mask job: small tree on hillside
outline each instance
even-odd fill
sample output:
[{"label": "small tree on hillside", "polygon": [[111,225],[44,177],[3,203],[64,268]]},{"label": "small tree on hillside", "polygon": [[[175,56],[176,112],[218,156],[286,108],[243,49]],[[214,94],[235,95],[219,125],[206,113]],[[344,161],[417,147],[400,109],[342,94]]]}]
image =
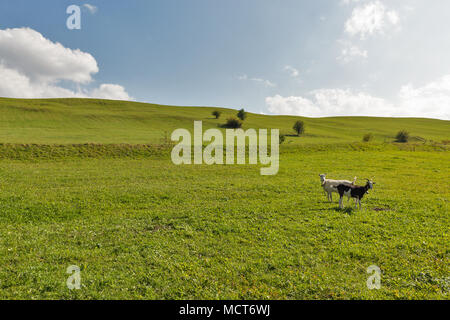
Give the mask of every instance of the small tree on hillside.
[{"label": "small tree on hillside", "polygon": [[221,115],[221,112],[216,110],[212,112],[212,115],[217,119],[219,119]]},{"label": "small tree on hillside", "polygon": [[243,109],[239,110],[239,111],[237,115],[237,117],[243,121],[247,118],[247,114],[244,109]]},{"label": "small tree on hillside", "polygon": [[297,134],[299,136],[305,132],[305,126],[304,122],[299,120],[300,121],[298,121],[294,124],[293,128]]},{"label": "small tree on hillside", "polygon": [[410,138],[409,132],[405,130],[402,130],[398,132],[396,136],[396,142],[405,143],[409,141],[409,136]]}]

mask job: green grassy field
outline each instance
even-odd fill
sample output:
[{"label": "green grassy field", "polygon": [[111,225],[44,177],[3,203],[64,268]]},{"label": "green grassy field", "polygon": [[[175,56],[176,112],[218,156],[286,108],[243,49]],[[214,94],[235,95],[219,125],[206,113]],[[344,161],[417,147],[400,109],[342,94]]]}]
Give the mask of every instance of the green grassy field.
[{"label": "green grassy field", "polygon": [[[338,118],[305,119],[308,134],[301,138],[291,137],[281,146],[280,170],[277,176],[261,176],[257,165],[174,166],[166,149],[156,147],[166,132],[182,127],[191,128],[193,120],[203,120],[206,127],[216,127],[221,122],[210,118],[211,108],[183,108],[92,100],[24,100],[0,99],[0,216],[0,299],[448,299],[450,287],[449,208],[449,152],[445,143],[435,144],[450,139],[449,121],[415,119]],[[329,203],[321,189],[318,174],[325,172],[336,178],[373,178],[378,184],[363,201],[364,210],[339,210],[337,202]],[[244,127],[279,128],[289,134],[296,117],[273,117],[251,114]],[[81,289],[70,291],[66,285],[66,268],[71,265],[81,266]],[[366,268],[375,264],[382,269],[381,290],[368,290]],[[426,144],[418,138],[413,144],[399,145],[391,143],[396,132],[406,128],[412,135],[427,139]],[[374,132],[375,142],[369,144],[357,143],[366,132]],[[236,111],[223,109],[224,118]]]},{"label": "green grassy field", "polygon": [[[237,110],[219,108],[173,107],[130,102],[78,99],[27,100],[0,98],[0,142],[11,143],[65,144],[70,143],[108,143],[151,144],[158,143],[177,128],[193,128],[194,120],[201,120],[205,129],[216,128],[231,116],[236,116]],[[286,116],[270,116],[255,114],[250,114],[243,128],[278,128],[282,134],[293,134],[292,126],[297,119],[304,119],[307,129],[305,135],[300,139],[288,137],[286,144],[326,144],[361,141],[364,134],[371,132],[374,136],[374,142],[392,142],[396,133],[402,129],[410,131],[413,137],[412,141],[432,140],[438,142],[450,139],[449,121],[426,119],[408,119],[353,117],[341,117],[316,119]],[[220,110],[223,114],[217,121],[211,114],[213,110]]]}]

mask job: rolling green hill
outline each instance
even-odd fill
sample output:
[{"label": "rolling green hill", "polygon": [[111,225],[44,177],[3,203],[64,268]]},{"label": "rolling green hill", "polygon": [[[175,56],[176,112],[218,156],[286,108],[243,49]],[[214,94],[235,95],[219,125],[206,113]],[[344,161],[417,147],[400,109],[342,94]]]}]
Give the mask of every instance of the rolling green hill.
[{"label": "rolling green hill", "polygon": [[[161,139],[177,128],[192,128],[194,120],[203,120],[205,128],[217,127],[229,117],[236,114],[236,110],[222,109],[222,117],[216,121],[210,114],[216,108],[174,107],[128,102],[78,99],[24,100],[0,99],[0,299],[358,299],[449,299],[449,192],[446,180],[449,175],[448,143],[432,144],[450,139],[450,122],[437,120],[352,117],[312,119],[302,118],[307,124],[306,134],[300,138],[290,136],[281,148],[279,173],[274,176],[261,176],[259,169],[262,165],[174,165]],[[339,209],[336,194],[332,203],[326,200],[318,175],[326,172],[330,178],[352,179],[355,175],[362,184],[365,178],[373,178],[377,186],[364,198],[362,211],[353,209],[353,202],[344,200],[345,209]],[[293,134],[292,126],[299,117],[250,114],[243,128],[279,128],[284,134]],[[80,266],[81,290],[69,290],[66,284],[68,266]],[[381,290],[369,290],[367,267],[375,265],[382,269]],[[417,138],[408,144],[393,144],[394,136],[401,128],[410,131]],[[375,135],[375,143],[356,143],[369,131]]]},{"label": "rolling green hill", "polygon": [[[0,143],[68,144],[73,143],[114,143],[147,144],[159,143],[163,138],[177,128],[192,129],[194,120],[202,120],[205,129],[216,128],[231,116],[235,116],[236,110],[231,109],[204,107],[179,107],[131,102],[85,99],[43,99],[33,100],[0,98]],[[279,128],[282,134],[293,134],[292,126],[296,120],[301,119],[305,121],[307,127],[305,135],[300,138],[288,137],[287,142],[292,144],[307,143],[332,143],[361,141],[363,135],[372,131],[375,142],[392,142],[397,131],[404,129],[409,130],[415,141],[431,140],[439,142],[450,139],[450,122],[441,120],[408,118],[338,117],[316,119],[288,116],[272,116],[256,114],[250,114],[244,124],[244,128]],[[211,114],[213,110],[220,110],[223,114],[218,121]]]}]

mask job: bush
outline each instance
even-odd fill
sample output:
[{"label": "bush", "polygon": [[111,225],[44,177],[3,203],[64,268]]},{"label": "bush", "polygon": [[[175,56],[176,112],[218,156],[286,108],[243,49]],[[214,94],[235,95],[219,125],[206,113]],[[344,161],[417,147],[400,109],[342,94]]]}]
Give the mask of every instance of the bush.
[{"label": "bush", "polygon": [[396,142],[404,143],[408,142],[410,136],[408,131],[404,130],[402,130],[398,132],[395,138],[396,138]]},{"label": "bush", "polygon": [[247,114],[244,109],[243,109],[239,110],[239,111],[237,115],[238,118],[243,121],[247,118]]},{"label": "bush", "polygon": [[221,115],[221,112],[216,110],[217,111],[213,111],[212,114],[216,119],[219,119]]},{"label": "bush", "polygon": [[367,133],[369,134],[365,134],[363,137],[363,142],[369,142],[373,140],[373,134],[371,133]]},{"label": "bush", "polygon": [[279,143],[280,145],[286,140],[286,136],[284,135],[280,135],[279,138]]},{"label": "bush", "polygon": [[233,118],[229,118],[224,126],[224,127],[229,128],[237,129],[242,127],[242,123],[239,119]]},{"label": "bush", "polygon": [[171,140],[170,135],[167,131],[164,131],[164,133],[161,139],[160,140],[161,144],[159,144],[163,147],[168,148],[174,148],[172,147],[176,144]]},{"label": "bush", "polygon": [[297,134],[299,136],[304,133],[305,129],[305,125],[303,121],[298,121],[294,124],[293,128]]}]

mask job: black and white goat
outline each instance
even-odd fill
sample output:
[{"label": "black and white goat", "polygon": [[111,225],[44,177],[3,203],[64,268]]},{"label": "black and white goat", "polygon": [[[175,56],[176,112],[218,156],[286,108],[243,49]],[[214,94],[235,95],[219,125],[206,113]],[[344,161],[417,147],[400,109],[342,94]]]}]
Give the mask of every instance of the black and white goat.
[{"label": "black and white goat", "polygon": [[337,186],[341,184],[350,185],[356,185],[357,176],[356,178],[355,176],[353,181],[354,182],[352,182],[348,180],[338,180],[326,179],[326,174],[321,174],[319,175],[321,182],[321,184],[326,195],[327,195],[327,199],[331,202],[332,202],[332,194],[333,192],[338,193]]},{"label": "black and white goat", "polygon": [[355,199],[355,206],[356,210],[358,207],[358,203],[359,203],[359,207],[361,210],[361,200],[364,196],[371,189],[373,189],[373,185],[376,183],[371,180],[367,179],[366,178],[367,181],[366,185],[362,186],[343,184],[338,185],[337,188],[339,195],[340,195],[339,206],[342,210],[343,204],[342,200],[344,196],[350,197]]}]

